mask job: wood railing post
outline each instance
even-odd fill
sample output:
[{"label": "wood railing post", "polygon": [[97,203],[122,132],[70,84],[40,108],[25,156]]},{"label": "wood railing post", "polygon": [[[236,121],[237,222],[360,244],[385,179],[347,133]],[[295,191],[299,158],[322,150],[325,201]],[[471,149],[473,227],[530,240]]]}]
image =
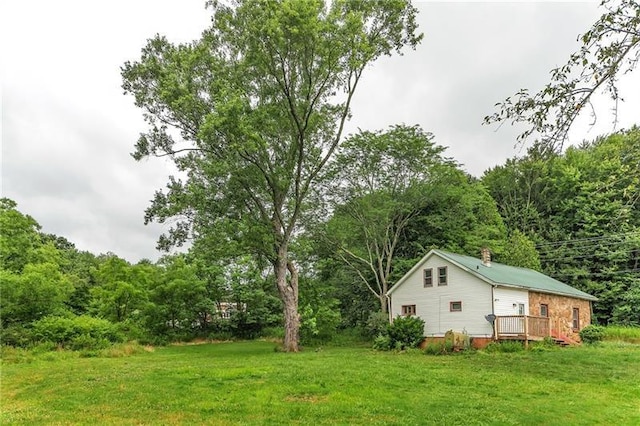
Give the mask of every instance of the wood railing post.
[{"label": "wood railing post", "polygon": [[528,344],[529,336],[528,331],[529,327],[528,326],[529,321],[529,317],[525,315],[524,318],[524,330],[525,344],[525,348],[528,348]]}]

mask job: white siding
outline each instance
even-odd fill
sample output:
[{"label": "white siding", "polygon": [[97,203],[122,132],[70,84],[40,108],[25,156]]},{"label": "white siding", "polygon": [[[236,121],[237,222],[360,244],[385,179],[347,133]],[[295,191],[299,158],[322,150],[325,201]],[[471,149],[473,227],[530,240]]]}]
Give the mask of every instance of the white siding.
[{"label": "white siding", "polygon": [[518,315],[519,313],[519,305],[524,303],[525,310],[524,314],[529,316],[528,291],[526,290],[515,289],[500,287],[496,287],[494,290],[494,303],[495,315],[499,316]]},{"label": "white siding", "polygon": [[[391,316],[401,315],[401,305],[416,305],[416,315],[422,318],[425,322],[425,336],[441,336],[449,330],[460,332],[464,330],[471,336],[491,337],[493,331],[491,324],[486,321],[485,316],[492,313],[491,300],[492,296],[491,285],[479,279],[453,264],[433,254],[402,283],[391,295]],[[448,284],[445,286],[438,286],[438,267],[447,266]],[[423,271],[428,268],[433,268],[433,287],[423,287]],[[462,301],[462,312],[450,312],[450,302]]]}]

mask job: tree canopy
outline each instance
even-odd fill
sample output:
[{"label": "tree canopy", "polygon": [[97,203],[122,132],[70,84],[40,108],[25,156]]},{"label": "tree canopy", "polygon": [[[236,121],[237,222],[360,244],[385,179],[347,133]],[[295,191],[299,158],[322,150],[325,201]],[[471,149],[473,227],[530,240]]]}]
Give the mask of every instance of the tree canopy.
[{"label": "tree canopy", "polygon": [[325,237],[338,249],[335,253],[359,278],[362,283],[379,299],[382,311],[387,312],[386,294],[393,269],[396,252],[406,229],[412,219],[423,207],[429,198],[433,197],[433,190],[439,182],[455,169],[455,163],[443,157],[444,148],[434,144],[432,135],[417,126],[396,125],[385,131],[372,132],[362,131],[350,137],[344,142],[329,169],[332,180],[330,193],[333,200],[333,217],[327,224]]},{"label": "tree canopy", "polygon": [[588,111],[596,120],[596,111],[592,102],[594,95],[605,92],[615,103],[614,111],[617,111],[618,102],[624,100],[618,89],[618,81],[619,77],[635,70],[640,58],[640,3],[636,0],[603,0],[600,5],[605,11],[591,28],[578,38],[581,44],[579,51],[571,54],[566,64],[551,70],[551,80],[544,88],[532,95],[528,89],[522,89],[513,96],[497,104],[498,111],[484,118],[485,124],[503,122],[526,123],[526,130],[518,136],[518,141],[522,142],[532,135],[539,137],[542,143],[553,149],[561,149],[574,122],[581,113]]},{"label": "tree canopy", "polygon": [[483,181],[496,201],[510,233],[520,231],[536,244],[542,271],[559,280],[594,295],[600,299],[594,306],[595,319],[603,323],[640,324],[640,312],[636,309],[638,305],[640,261],[640,145],[640,130],[636,128],[567,149],[563,155],[555,154],[542,158],[538,147],[533,147],[525,157],[512,160],[485,173]]},{"label": "tree canopy", "polygon": [[406,0],[378,2],[335,0],[330,2],[299,0],[245,0],[229,6],[216,2],[208,3],[213,10],[212,25],[195,42],[175,46],[162,36],[150,39],[138,62],[127,62],[122,70],[124,92],[134,95],[136,105],[143,109],[151,129],[138,139],[134,156],[138,159],[151,155],[171,157],[182,174],[182,178],[171,177],[166,192],[158,192],[146,216],[147,220],[180,219],[160,245],[178,244],[189,238],[207,234],[218,237],[220,245],[233,240],[251,254],[268,259],[274,270],[278,290],[284,306],[286,350],[296,351],[298,347],[298,269],[289,251],[291,242],[298,231],[309,193],[318,182],[323,168],[341,142],[344,125],[351,113],[351,103],[364,70],[380,56],[400,52],[405,46],[414,47],[420,40],[415,21],[416,9]]}]

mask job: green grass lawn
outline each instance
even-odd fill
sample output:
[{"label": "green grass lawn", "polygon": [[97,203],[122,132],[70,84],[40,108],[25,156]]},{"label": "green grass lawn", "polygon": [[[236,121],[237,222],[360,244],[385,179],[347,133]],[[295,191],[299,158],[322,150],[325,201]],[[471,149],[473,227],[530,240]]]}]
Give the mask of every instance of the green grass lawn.
[{"label": "green grass lawn", "polygon": [[0,424],[225,424],[526,424],[620,424],[640,425],[640,346],[619,344],[514,353],[477,353],[449,356],[427,356],[419,352],[386,353],[360,347],[311,349],[295,354],[275,352],[273,342],[245,342],[159,348],[152,352],[117,358],[82,358],[56,354],[39,356],[29,363],[2,363]]}]

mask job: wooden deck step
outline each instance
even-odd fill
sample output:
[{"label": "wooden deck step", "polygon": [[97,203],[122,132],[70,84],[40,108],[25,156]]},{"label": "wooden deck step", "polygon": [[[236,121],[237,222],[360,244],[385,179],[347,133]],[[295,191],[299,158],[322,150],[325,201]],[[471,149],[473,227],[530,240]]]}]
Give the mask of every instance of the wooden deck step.
[{"label": "wooden deck step", "polygon": [[564,346],[569,346],[572,344],[561,338],[553,338],[554,343],[561,346],[566,347]]}]

